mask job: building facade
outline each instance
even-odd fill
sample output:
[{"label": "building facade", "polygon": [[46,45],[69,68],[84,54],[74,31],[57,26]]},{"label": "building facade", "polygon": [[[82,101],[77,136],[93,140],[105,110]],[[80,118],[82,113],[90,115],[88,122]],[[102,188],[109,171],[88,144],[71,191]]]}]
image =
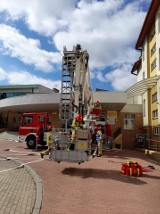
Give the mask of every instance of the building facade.
[{"label": "building facade", "polygon": [[147,138],[153,140],[151,141],[156,141],[160,140],[160,1],[152,0],[150,7],[147,14],[136,44],[136,50],[140,51],[140,57],[134,65],[131,72],[132,74],[137,75],[137,83],[131,87],[127,90],[128,98],[128,102],[133,103],[142,104],[143,120],[143,127],[144,131],[147,135]]},{"label": "building facade", "polygon": [[[48,112],[50,117],[50,121],[54,124],[55,128],[59,128],[62,126],[61,121],[59,118],[59,114],[61,94],[56,90],[52,90],[40,85],[24,85],[18,86],[0,86],[0,94],[2,95],[0,101],[0,128],[3,129],[18,131],[19,122],[22,114],[28,112]],[[98,91],[93,92],[93,97],[94,101],[98,100],[101,104],[102,108],[102,116],[105,121],[112,125],[112,131],[113,147],[120,148],[133,148],[135,140],[137,134],[142,134],[142,105],[138,104],[127,104],[127,92],[111,92],[98,90]]]}]

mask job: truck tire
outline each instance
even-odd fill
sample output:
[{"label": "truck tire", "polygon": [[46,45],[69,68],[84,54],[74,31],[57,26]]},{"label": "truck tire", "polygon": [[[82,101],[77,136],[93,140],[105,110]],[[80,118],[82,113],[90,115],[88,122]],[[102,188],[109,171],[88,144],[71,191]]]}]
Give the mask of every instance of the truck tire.
[{"label": "truck tire", "polygon": [[35,149],[36,147],[36,139],[33,135],[31,138],[30,136],[27,140],[27,147],[30,149]]}]

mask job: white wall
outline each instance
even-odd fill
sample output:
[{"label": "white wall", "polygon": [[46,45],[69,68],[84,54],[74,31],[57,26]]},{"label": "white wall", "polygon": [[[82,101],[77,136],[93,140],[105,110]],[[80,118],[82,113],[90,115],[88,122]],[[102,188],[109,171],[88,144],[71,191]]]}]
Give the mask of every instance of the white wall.
[{"label": "white wall", "polygon": [[134,96],[127,99],[127,104],[142,104],[142,96],[140,95],[138,96]]}]

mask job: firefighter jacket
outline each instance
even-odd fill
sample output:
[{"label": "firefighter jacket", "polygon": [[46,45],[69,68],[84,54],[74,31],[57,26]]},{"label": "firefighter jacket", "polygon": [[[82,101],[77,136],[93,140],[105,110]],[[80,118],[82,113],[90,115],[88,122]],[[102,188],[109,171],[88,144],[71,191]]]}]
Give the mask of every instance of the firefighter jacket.
[{"label": "firefighter jacket", "polygon": [[96,139],[97,143],[98,141],[102,141],[103,139],[102,135],[102,131],[100,129],[99,131],[97,131],[96,135]]},{"label": "firefighter jacket", "polygon": [[53,146],[53,138],[52,131],[48,132],[47,133],[47,146],[50,148],[54,147]]},{"label": "firefighter jacket", "polygon": [[76,130],[78,130],[78,128],[82,128],[83,126],[83,122],[81,120],[81,122],[74,120],[73,119],[72,126],[71,127]]}]

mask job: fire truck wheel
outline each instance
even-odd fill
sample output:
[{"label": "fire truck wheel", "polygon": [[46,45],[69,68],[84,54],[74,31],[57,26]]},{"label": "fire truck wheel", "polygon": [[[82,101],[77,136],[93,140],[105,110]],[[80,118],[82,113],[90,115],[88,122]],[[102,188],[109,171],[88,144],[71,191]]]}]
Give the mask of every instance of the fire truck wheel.
[{"label": "fire truck wheel", "polygon": [[35,149],[36,147],[36,141],[35,137],[29,137],[27,140],[27,147],[30,149]]}]

